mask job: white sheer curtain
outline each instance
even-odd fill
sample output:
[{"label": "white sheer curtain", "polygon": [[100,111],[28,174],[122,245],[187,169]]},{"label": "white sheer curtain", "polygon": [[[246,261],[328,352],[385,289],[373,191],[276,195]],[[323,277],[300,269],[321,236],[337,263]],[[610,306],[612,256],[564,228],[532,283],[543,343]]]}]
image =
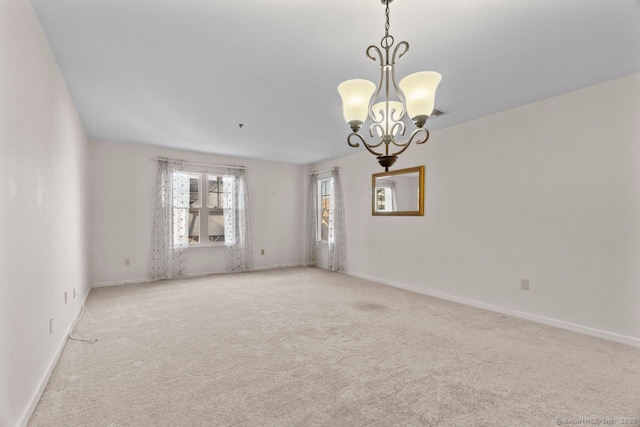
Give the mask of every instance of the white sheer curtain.
[{"label": "white sheer curtain", "polygon": [[319,207],[318,192],[318,174],[311,174],[310,177],[309,192],[307,208],[307,227],[306,240],[305,265],[310,266],[317,266],[318,248],[318,239],[317,235],[318,231],[318,211]]},{"label": "white sheer curtain", "polygon": [[224,208],[224,221],[225,245],[227,249],[226,270],[233,272],[245,271],[252,268],[253,264],[252,242],[250,236],[250,216],[248,186],[246,172],[244,169],[237,169],[228,169],[223,180],[224,191],[226,195],[226,202]]},{"label": "white sheer curtain", "polygon": [[151,270],[150,274],[152,279],[169,279],[183,277],[185,273],[185,255],[188,244],[189,187],[189,178],[187,174],[181,171],[187,166],[184,162],[165,160],[158,160],[156,178],[156,194],[155,211],[153,223],[151,254]]},{"label": "white sheer curtain", "polygon": [[329,221],[328,240],[328,270],[341,272],[346,270],[347,263],[346,256],[346,244],[345,219],[343,197],[339,169],[333,169],[331,173],[332,177],[331,184],[331,195]]}]

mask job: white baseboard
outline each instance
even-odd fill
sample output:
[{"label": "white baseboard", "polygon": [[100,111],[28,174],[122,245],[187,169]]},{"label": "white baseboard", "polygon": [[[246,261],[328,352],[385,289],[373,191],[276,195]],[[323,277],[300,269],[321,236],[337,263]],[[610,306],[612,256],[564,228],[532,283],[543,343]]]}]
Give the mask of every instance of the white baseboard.
[{"label": "white baseboard", "polygon": [[26,427],[36,408],[43,394],[54,369],[68,340],[70,334],[76,320],[80,314],[83,304],[85,304],[88,297],[91,291],[91,287],[90,286],[81,304],[79,304],[63,337],[64,337],[59,346],[47,370],[41,380],[38,388],[32,397],[29,405],[23,415],[22,420],[19,425],[21,427]]},{"label": "white baseboard", "polygon": [[255,267],[250,270],[252,271],[256,271],[274,269],[280,268],[299,267],[303,265],[302,262],[294,262],[296,263],[291,263],[272,265]]},{"label": "white baseboard", "polygon": [[143,283],[148,282],[154,281],[157,279],[143,278],[139,278],[137,279],[130,279],[113,281],[97,282],[91,284],[91,288],[95,288],[113,286],[117,286],[127,284]]},{"label": "white baseboard", "polygon": [[347,272],[346,274],[386,285],[430,296],[463,304],[528,320],[568,330],[633,346],[640,347],[640,339],[633,337],[589,327],[534,314],[497,306],[469,299],[407,285],[356,273]]},{"label": "white baseboard", "polygon": [[[94,288],[132,284],[143,283],[156,281],[159,279],[143,278],[139,278],[135,279],[130,279],[113,281],[97,282],[92,284],[91,287]],[[289,263],[254,267],[250,271],[256,271],[280,268],[295,267],[302,266],[302,262],[295,262],[293,263]],[[223,270],[217,271],[189,274],[184,277],[189,278],[200,277],[212,275],[226,274],[231,272],[229,272]]]}]

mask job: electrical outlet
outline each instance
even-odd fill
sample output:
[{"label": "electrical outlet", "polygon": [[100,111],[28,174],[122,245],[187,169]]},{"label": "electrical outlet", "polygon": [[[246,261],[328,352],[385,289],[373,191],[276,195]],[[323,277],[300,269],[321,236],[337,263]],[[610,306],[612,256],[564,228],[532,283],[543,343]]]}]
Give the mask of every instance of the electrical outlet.
[{"label": "electrical outlet", "polygon": [[261,255],[264,255],[265,254],[265,250],[263,249],[261,249]]},{"label": "electrical outlet", "polygon": [[521,279],[521,290],[529,290],[529,280],[527,279]]},{"label": "electrical outlet", "polygon": [[66,290],[64,293],[64,299],[66,305],[68,301],[68,293]]},{"label": "electrical outlet", "polygon": [[129,258],[125,258],[124,260],[124,264],[128,266],[130,265],[130,260]]},{"label": "electrical outlet", "polygon": [[49,326],[50,336],[53,332],[53,318],[51,318],[49,322]]}]

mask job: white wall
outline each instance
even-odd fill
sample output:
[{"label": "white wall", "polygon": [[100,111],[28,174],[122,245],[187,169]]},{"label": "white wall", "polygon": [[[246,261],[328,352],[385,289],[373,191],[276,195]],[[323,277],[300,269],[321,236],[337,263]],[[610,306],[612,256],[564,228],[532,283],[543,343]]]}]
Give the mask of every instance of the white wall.
[{"label": "white wall", "polygon": [[[91,284],[104,285],[148,280],[149,272],[150,249],[154,201],[156,163],[153,158],[160,156],[221,165],[242,165],[248,168],[249,189],[252,218],[252,234],[255,268],[264,268],[283,265],[299,265],[302,261],[302,243],[301,238],[303,217],[300,205],[304,182],[303,167],[272,162],[220,156],[132,144],[100,141],[91,141],[90,146],[90,232],[91,252],[90,258]],[[225,264],[225,247],[219,247],[203,250],[189,250],[187,256],[187,275],[193,275],[224,272]],[[124,258],[130,259],[130,265],[125,265]],[[261,249],[265,249],[265,255],[260,254]]]},{"label": "white wall", "polygon": [[[86,251],[86,234],[87,215],[85,191],[86,136],[56,63],[30,4],[27,0],[2,0],[0,4],[0,425],[9,427],[25,423],[33,410],[63,344],[72,320],[88,290]],[[53,334],[49,334],[49,321],[54,318]],[[74,301],[71,295],[75,287],[79,297]],[[65,304],[64,291],[69,292],[69,302]]]},{"label": "white wall", "polygon": [[[434,132],[426,145],[410,147],[400,158],[395,168],[426,165],[425,217],[372,217],[370,211],[370,176],[382,170],[366,151],[309,167],[316,170],[340,165],[345,196],[349,272],[425,292],[455,298],[552,323],[558,321],[564,326],[615,339],[640,345],[640,139],[640,74],[635,74]],[[530,291],[520,291],[520,279],[530,279]]]}]

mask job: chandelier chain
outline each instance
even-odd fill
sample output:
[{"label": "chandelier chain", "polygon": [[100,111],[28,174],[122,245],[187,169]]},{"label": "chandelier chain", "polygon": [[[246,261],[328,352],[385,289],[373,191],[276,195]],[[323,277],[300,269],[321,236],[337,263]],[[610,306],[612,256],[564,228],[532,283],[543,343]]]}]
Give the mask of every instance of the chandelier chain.
[{"label": "chandelier chain", "polygon": [[385,38],[388,37],[389,33],[390,24],[389,17],[389,1],[387,0],[385,2],[386,9],[385,7],[385,11],[386,20],[385,27]]}]

